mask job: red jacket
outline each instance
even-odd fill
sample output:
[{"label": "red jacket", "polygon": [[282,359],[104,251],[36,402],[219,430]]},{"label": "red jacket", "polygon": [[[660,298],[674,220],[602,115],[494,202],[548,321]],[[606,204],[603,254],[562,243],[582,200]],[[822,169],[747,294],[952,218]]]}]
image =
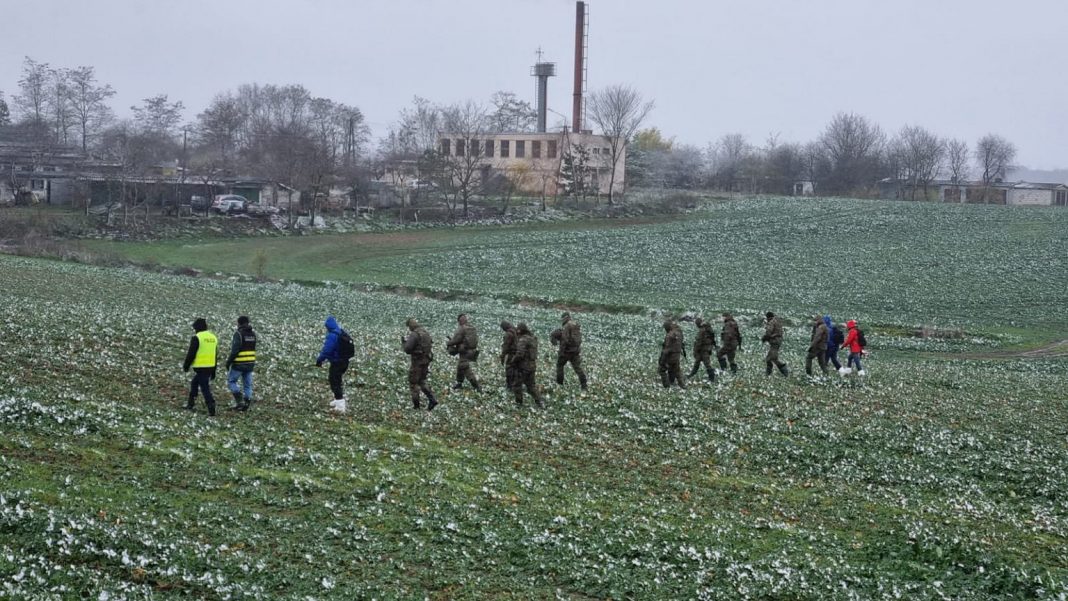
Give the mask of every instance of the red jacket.
[{"label": "red jacket", "polygon": [[862,348],[859,342],[859,337],[855,326],[849,328],[848,332],[842,346],[848,348],[850,353],[861,353]]}]

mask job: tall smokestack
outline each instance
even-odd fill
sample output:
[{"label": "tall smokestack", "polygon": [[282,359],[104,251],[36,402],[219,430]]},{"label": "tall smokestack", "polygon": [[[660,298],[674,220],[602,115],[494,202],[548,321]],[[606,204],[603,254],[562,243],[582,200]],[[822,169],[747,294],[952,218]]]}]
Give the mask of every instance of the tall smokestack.
[{"label": "tall smokestack", "polygon": [[583,124],[583,101],[584,65],[586,5],[584,1],[577,1],[576,7],[575,49],[573,115],[572,131],[580,134]]}]

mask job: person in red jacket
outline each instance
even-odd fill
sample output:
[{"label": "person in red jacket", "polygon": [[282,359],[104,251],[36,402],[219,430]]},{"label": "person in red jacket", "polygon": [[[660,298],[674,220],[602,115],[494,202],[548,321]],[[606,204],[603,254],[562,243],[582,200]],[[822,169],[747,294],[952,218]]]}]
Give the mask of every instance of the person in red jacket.
[{"label": "person in red jacket", "polygon": [[848,374],[851,367],[855,364],[859,376],[866,375],[861,363],[863,347],[860,343],[859,332],[856,320],[849,320],[846,324],[848,331],[842,346],[848,349],[848,356],[845,373]]}]

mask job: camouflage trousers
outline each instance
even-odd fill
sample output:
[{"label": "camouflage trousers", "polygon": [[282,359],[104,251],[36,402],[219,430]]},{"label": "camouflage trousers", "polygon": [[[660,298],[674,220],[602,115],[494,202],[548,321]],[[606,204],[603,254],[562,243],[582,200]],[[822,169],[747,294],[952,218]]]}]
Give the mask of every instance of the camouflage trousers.
[{"label": "camouflage trousers", "polygon": [[765,358],[766,370],[766,375],[771,375],[773,368],[777,368],[783,376],[788,376],[788,371],[787,364],[779,359],[779,354],[781,347],[781,341],[777,342],[770,342],[768,351]]},{"label": "camouflage trousers", "polygon": [[678,355],[669,355],[661,357],[659,364],[659,372],[663,386],[666,388],[670,387],[673,383],[677,383],[680,388],[686,388],[686,384],[681,371],[681,357]]},{"label": "camouflage trousers", "polygon": [[411,399],[415,407],[419,407],[420,403],[420,394],[422,393],[426,395],[428,399],[432,399],[433,395],[429,388],[427,383],[429,372],[429,362],[420,361],[420,362],[413,361],[410,366],[408,373],[408,380]]},{"label": "camouflage trousers", "polygon": [[736,347],[728,347],[724,346],[719,349],[716,354],[718,362],[722,370],[726,370],[728,366],[728,360],[732,374],[738,372],[738,366],[735,361]]},{"label": "camouflage trousers", "polygon": [[564,368],[569,362],[579,379],[580,386],[584,391],[587,387],[587,377],[582,365],[580,353],[574,352],[566,352],[562,351],[557,355],[556,370],[556,382],[561,386],[564,382]]},{"label": "camouflage trousers", "polygon": [[473,387],[478,388],[479,384],[478,380],[472,365],[472,361],[461,354],[457,364],[456,375],[456,381],[457,385],[462,385],[465,380],[469,381]]},{"label": "camouflage trousers", "polygon": [[812,363],[813,359],[816,359],[823,374],[826,375],[828,371],[828,355],[825,349],[820,349],[816,350],[810,349],[807,354],[805,366],[806,374],[810,376],[813,374],[812,369]]},{"label": "camouflage trousers", "polygon": [[692,368],[688,376],[689,378],[693,378],[697,373],[700,366],[704,366],[710,380],[714,382],[715,380],[715,371],[713,368],[711,360],[711,352],[697,354]]},{"label": "camouflage trousers", "polygon": [[521,405],[523,402],[523,388],[532,396],[539,407],[543,406],[543,400],[537,388],[535,380],[535,370],[514,369],[515,376],[515,380],[512,385],[512,390],[515,396],[515,403]]}]

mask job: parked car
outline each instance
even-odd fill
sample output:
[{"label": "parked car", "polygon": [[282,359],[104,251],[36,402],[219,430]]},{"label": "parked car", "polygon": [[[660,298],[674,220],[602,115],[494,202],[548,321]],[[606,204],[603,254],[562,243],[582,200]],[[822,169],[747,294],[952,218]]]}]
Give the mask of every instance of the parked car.
[{"label": "parked car", "polygon": [[214,212],[221,214],[233,214],[245,212],[248,201],[244,197],[237,195],[220,195],[215,197],[214,201],[211,208]]}]

